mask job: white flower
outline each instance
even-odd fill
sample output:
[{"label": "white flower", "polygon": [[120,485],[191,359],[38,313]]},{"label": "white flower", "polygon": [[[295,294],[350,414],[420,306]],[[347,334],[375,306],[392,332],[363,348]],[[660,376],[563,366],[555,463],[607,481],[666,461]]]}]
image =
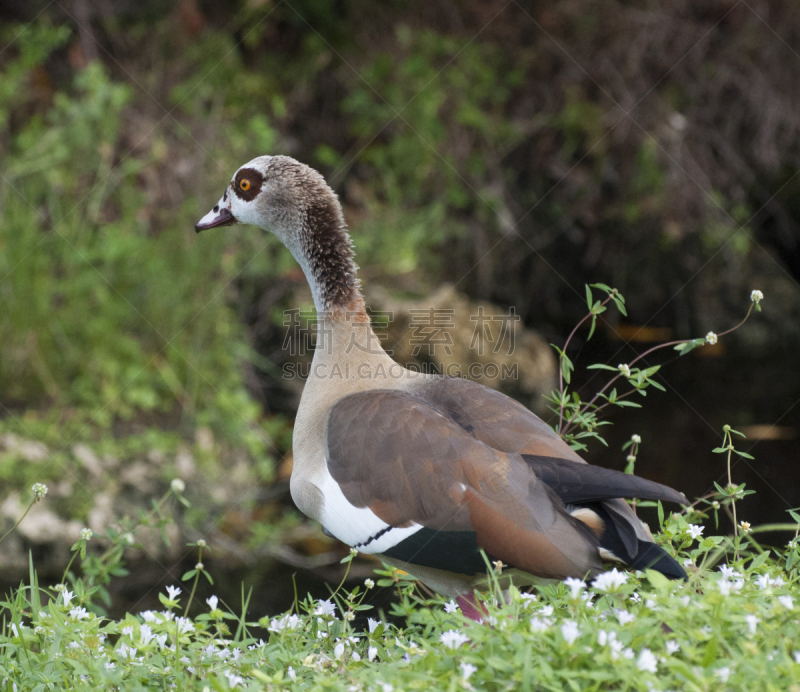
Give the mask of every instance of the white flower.
[{"label": "white flower", "polygon": [[122,634],[125,635],[130,636],[132,637],[134,629],[133,626],[127,626],[122,628]]},{"label": "white flower", "polygon": [[218,602],[218,598],[216,595],[212,595],[212,596],[206,599],[206,601],[211,610],[213,610],[217,609]]},{"label": "white flower", "polygon": [[638,434],[634,434],[633,436],[632,434],[631,441],[635,444],[641,444],[641,438]]},{"label": "white flower", "polygon": [[623,626],[635,620],[635,615],[626,610],[622,609],[617,609],[615,613],[619,622]]},{"label": "white flower", "polygon": [[746,533],[750,531],[751,527],[750,523],[746,521],[741,521],[739,525],[739,529],[740,528],[742,532]]},{"label": "white flower", "polygon": [[554,607],[551,605],[546,605],[539,609],[538,613],[543,616],[550,616],[552,615],[554,611]]},{"label": "white flower", "polygon": [[195,628],[193,623],[190,619],[183,617],[177,617],[176,621],[178,628],[179,633],[186,633],[194,631]]},{"label": "white flower", "polygon": [[185,483],[181,478],[176,478],[171,481],[170,485],[171,491],[177,494],[182,494],[185,490]]},{"label": "white flower", "polygon": [[449,630],[440,635],[440,642],[450,649],[456,649],[458,648],[469,640],[469,638],[460,632],[455,630]]},{"label": "white flower", "polygon": [[62,592],[63,605],[68,608],[71,601],[74,596],[74,593],[69,591],[65,588]]},{"label": "white flower", "polygon": [[732,590],[733,584],[732,582],[724,578],[719,580],[718,585],[719,591],[722,596],[729,596]]},{"label": "white flower", "polygon": [[461,662],[460,667],[463,681],[467,681],[473,673],[477,671],[477,667],[476,666],[466,662]]},{"label": "white flower", "polygon": [[585,585],[583,581],[579,579],[571,577],[569,577],[564,580],[564,584],[570,589],[571,595],[571,600],[578,600],[581,596],[581,592]]},{"label": "white flower", "polygon": [[240,676],[230,671],[227,671],[224,673],[227,678],[229,683],[229,686],[233,688],[243,683],[244,679]]},{"label": "white flower", "polygon": [[541,619],[537,617],[533,617],[530,621],[530,625],[531,631],[535,633],[539,632],[543,632],[547,630],[552,625],[552,621],[546,617]]},{"label": "white flower", "polygon": [[376,620],[372,618],[368,618],[368,625],[369,633],[373,633],[381,623],[383,621],[379,620]]},{"label": "white flower", "polygon": [[167,638],[167,634],[163,634],[159,635],[156,635],[155,639],[160,649],[163,649],[166,645]]},{"label": "white flower", "polygon": [[779,595],[778,600],[781,604],[784,607],[788,610],[793,610],[793,597],[789,595],[785,595],[780,597]]},{"label": "white flower", "polygon": [[620,587],[626,583],[628,578],[627,574],[620,572],[614,567],[611,571],[603,572],[596,577],[592,583],[593,588],[600,591],[607,592],[616,592]]},{"label": "white flower", "polygon": [[762,291],[758,290],[752,290],[750,295],[751,301],[757,304],[764,298]]},{"label": "white flower", "polygon": [[655,656],[648,648],[643,648],[637,660],[637,668],[642,671],[653,673],[657,673],[657,660]]},{"label": "white flower", "polygon": [[71,618],[77,621],[88,618],[89,614],[84,607],[77,607],[70,610],[69,614]]},{"label": "white flower", "polygon": [[451,599],[448,603],[444,604],[444,611],[449,614],[459,611],[459,606],[455,601]]},{"label": "white flower", "polygon": [[174,586],[167,586],[166,588],[168,595],[169,600],[174,601],[181,592],[181,588]]},{"label": "white flower", "polygon": [[195,569],[199,571],[203,571],[204,569],[204,565],[202,562],[198,562],[195,566]]},{"label": "white flower", "polygon": [[722,683],[727,683],[729,677],[731,673],[731,669],[728,667],[722,667],[714,671],[715,675],[719,678]]},{"label": "white flower", "polygon": [[48,491],[48,489],[46,485],[42,483],[36,483],[32,485],[32,490],[34,497],[34,501],[37,502],[45,497]]},{"label": "white flower", "polygon": [[302,623],[300,617],[295,614],[291,615],[287,614],[280,618],[272,619],[268,628],[269,631],[276,632],[280,632],[285,629],[292,630],[298,629]]},{"label": "white flower", "polygon": [[367,654],[368,654],[368,661],[371,662],[374,660],[377,655],[378,651],[377,647],[373,646],[369,646]]},{"label": "white flower", "polygon": [[93,537],[93,533],[91,529],[87,528],[83,528],[80,532],[79,537],[80,540],[87,541]]},{"label": "white flower", "polygon": [[345,648],[344,643],[340,642],[335,645],[334,650],[334,656],[335,660],[341,660],[344,653]]},{"label": "white flower", "polygon": [[520,598],[522,602],[523,608],[527,608],[535,602],[536,602],[537,598],[535,594],[525,593],[520,593]]},{"label": "white flower", "polygon": [[375,587],[375,583],[372,579],[368,578],[367,578],[364,583],[364,584],[367,589],[371,589]]},{"label": "white flower", "polygon": [[753,614],[749,614],[745,616],[748,627],[750,634],[754,634],[756,631],[758,623],[762,620]]},{"label": "white flower", "polygon": [[705,338],[707,343],[711,345],[715,345],[718,341],[718,337],[714,332],[710,331],[711,332],[708,332]]},{"label": "white flower", "polygon": [[796,663],[799,664],[800,664],[800,651],[798,651],[794,653],[794,658]]},{"label": "white flower", "polygon": [[665,645],[667,653],[671,655],[672,654],[677,653],[680,649],[680,645],[674,640],[668,640]]},{"label": "white flower", "polygon": [[568,646],[571,646],[580,634],[580,630],[576,622],[568,620],[562,624],[560,629],[563,639],[567,642]]},{"label": "white flower", "polygon": [[631,378],[631,371],[629,365],[625,364],[620,364],[619,366],[618,364],[618,369],[623,376],[627,378]]},{"label": "white flower", "polygon": [[146,646],[154,637],[152,630],[149,625],[143,624],[140,628],[141,646]]},{"label": "white flower", "polygon": [[755,580],[758,587],[763,590],[772,587],[781,587],[784,583],[783,579],[780,576],[773,579],[769,575],[765,574],[760,576]]},{"label": "white flower", "polygon": [[287,676],[290,680],[295,681],[296,681],[296,673],[292,666],[289,666],[287,670]]},{"label": "white flower", "polygon": [[725,578],[738,577],[742,577],[741,573],[737,572],[727,565],[728,564],[723,563],[719,568],[719,570]]},{"label": "white flower", "polygon": [[704,530],[704,526],[692,525],[688,525],[687,531],[692,539],[696,539],[700,537]]},{"label": "white flower", "polygon": [[335,606],[330,599],[324,601],[320,599],[318,602],[318,606],[314,612],[315,615],[331,616],[335,616]]},{"label": "white flower", "polygon": [[382,691],[383,692],[393,692],[394,690],[394,686],[388,683],[384,683],[380,681],[376,681],[379,686],[380,684]]}]

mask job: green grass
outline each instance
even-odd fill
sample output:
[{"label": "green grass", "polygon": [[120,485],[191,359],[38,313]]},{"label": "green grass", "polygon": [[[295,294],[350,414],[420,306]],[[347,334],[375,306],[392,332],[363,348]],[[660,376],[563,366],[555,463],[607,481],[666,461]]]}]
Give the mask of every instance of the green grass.
[{"label": "green grass", "polygon": [[[797,568],[800,550],[796,537],[783,549],[763,549],[755,540],[756,529],[734,539],[716,536],[703,538],[681,515],[667,517],[660,541],[688,566],[689,581],[670,581],[658,573],[607,573],[587,584],[577,580],[538,583],[527,593],[499,581],[496,572],[482,598],[487,607],[484,624],[467,620],[453,603],[423,597],[412,577],[390,567],[377,571],[377,586],[370,580],[349,592],[338,588],[327,601],[302,600],[286,614],[258,619],[248,594],[237,607],[220,604],[214,596],[194,605],[195,616],[186,618],[200,573],[186,573],[182,593],[159,594],[163,610],[128,614],[118,621],[105,618],[97,602],[101,589],[87,588],[83,578],[52,589],[40,589],[32,565],[30,580],[2,602],[3,626],[0,636],[0,690],[110,689],[131,690],[325,689],[348,690],[475,689],[496,690],[638,690],[791,689],[800,682],[800,592]],[[380,588],[395,588],[398,596],[389,614],[373,610],[370,597]],[[72,547],[86,560],[87,541]],[[741,557],[725,564],[737,551]]]}]

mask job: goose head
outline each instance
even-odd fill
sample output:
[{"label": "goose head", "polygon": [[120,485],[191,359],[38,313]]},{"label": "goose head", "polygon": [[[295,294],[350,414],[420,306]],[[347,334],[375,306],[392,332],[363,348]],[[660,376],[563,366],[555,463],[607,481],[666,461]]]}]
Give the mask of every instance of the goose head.
[{"label": "goose head", "polygon": [[317,310],[326,311],[361,299],[350,239],[337,196],[317,171],[287,156],[261,156],[252,160],[237,170],[218,203],[195,226],[196,232],[237,223],[251,224],[273,233],[286,245],[300,265],[309,281]]}]

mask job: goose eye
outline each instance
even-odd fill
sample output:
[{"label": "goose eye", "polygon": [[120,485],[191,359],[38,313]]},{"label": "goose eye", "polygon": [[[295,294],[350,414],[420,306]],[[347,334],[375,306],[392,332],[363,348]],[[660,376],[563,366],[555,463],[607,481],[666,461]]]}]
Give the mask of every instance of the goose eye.
[{"label": "goose eye", "polygon": [[242,191],[247,192],[251,187],[251,183],[248,179],[244,178],[239,183],[239,187]]}]

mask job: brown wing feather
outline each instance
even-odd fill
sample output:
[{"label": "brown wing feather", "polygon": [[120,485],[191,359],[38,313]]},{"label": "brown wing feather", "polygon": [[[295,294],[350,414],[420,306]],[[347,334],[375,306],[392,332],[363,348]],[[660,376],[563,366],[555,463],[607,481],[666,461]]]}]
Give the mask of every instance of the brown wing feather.
[{"label": "brown wing feather", "polygon": [[387,390],[369,391],[346,396],[331,409],[328,425],[328,469],[349,502],[359,507],[368,507],[389,525],[400,526],[413,522],[438,531],[475,531],[479,545],[489,553],[514,566],[537,575],[554,577],[583,576],[600,568],[596,538],[588,528],[568,514],[559,498],[535,474],[519,455],[495,449],[471,435],[462,425],[410,394]]},{"label": "brown wing feather", "polygon": [[424,381],[419,388],[419,396],[471,433],[475,438],[496,449],[510,453],[515,452],[532,455],[567,459],[583,464],[587,463],[571,449],[544,421],[513,399],[501,393],[469,380],[442,377]]}]

